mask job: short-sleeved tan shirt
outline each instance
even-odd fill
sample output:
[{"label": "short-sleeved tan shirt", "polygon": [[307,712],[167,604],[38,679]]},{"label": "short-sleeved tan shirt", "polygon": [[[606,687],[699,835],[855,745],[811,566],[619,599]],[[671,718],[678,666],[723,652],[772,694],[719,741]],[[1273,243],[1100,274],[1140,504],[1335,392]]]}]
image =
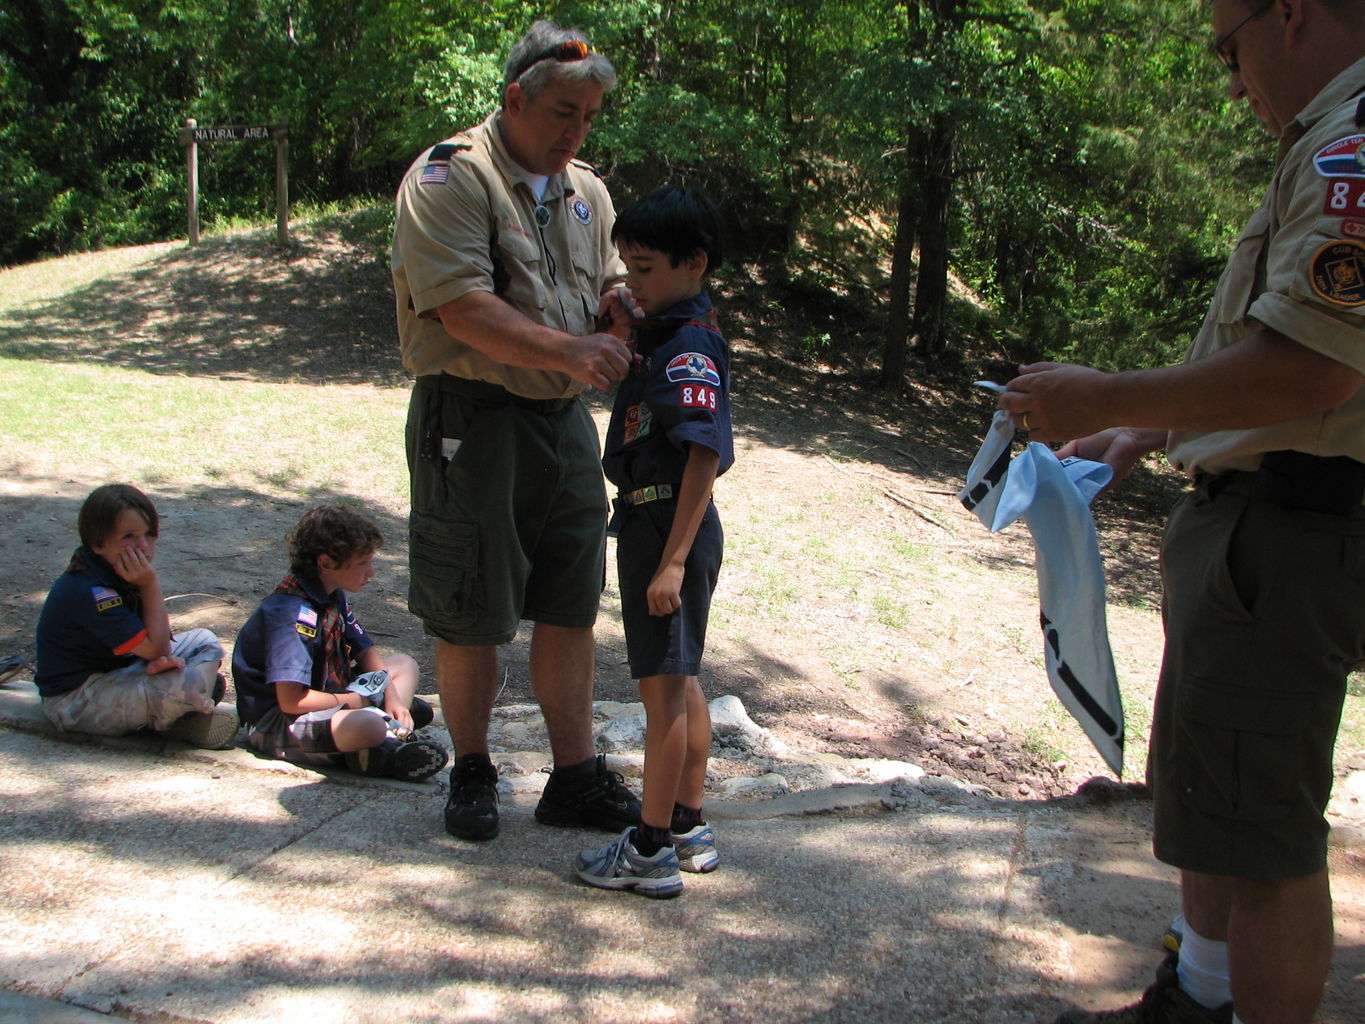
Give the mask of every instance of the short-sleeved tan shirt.
[{"label": "short-sleeved tan shirt", "polygon": [[[448,334],[434,310],[475,290],[497,294],[531,320],[579,336],[592,334],[601,293],[624,278],[624,268],[610,239],[615,212],[605,185],[590,166],[576,160],[550,180],[539,205],[504,147],[494,114],[481,124],[427,150],[411,165],[397,192],[392,261],[402,358],[406,368],[418,376],[445,372],[468,379],[490,381],[531,399],[557,398],[576,394],[583,386],[565,374],[501,364]],[[548,212],[547,224],[539,226],[535,214],[538,205]]]},{"label": "short-sleeved tan shirt", "polygon": [[[1302,345],[1365,373],[1365,123],[1365,106],[1357,110],[1365,90],[1365,58],[1341,73],[1302,111],[1281,140],[1275,174],[1261,206],[1247,224],[1224,271],[1205,321],[1186,355],[1186,362],[1203,358],[1267,326]],[[1324,456],[1345,455],[1365,463],[1365,392],[1364,388],[1340,407],[1320,414],[1247,430],[1174,431],[1167,440],[1171,463],[1187,473],[1258,469],[1263,453],[1286,449]]]}]

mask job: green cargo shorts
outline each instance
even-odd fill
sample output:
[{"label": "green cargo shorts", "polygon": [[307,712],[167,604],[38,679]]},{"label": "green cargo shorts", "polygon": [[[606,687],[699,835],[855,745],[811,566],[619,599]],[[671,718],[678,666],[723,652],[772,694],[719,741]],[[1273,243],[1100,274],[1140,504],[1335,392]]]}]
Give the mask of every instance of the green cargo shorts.
[{"label": "green cargo shorts", "polygon": [[1325,867],[1328,827],[1324,815],[1333,779],[1332,752],[1344,702],[1346,675],[1365,656],[1365,509],[1338,515],[1284,508],[1261,497],[1257,474],[1239,474],[1213,498],[1205,489],[1185,496],[1172,514],[1162,546],[1166,650],[1157,692],[1148,768],[1155,804],[1154,850],[1158,859],[1184,870],[1244,878],[1291,878],[1313,873]]},{"label": "green cargo shorts", "polygon": [[475,385],[443,374],[418,377],[411,398],[405,436],[411,488],[409,607],[431,635],[458,645],[489,646],[511,641],[521,619],[566,628],[589,628],[595,623],[605,579],[606,498],[596,426],[581,400],[534,402],[507,395],[492,385]]}]

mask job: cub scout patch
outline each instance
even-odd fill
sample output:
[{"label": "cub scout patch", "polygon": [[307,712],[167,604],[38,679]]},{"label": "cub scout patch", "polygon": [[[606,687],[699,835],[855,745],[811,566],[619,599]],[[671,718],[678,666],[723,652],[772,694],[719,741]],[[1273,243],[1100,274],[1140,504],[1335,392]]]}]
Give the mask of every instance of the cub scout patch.
[{"label": "cub scout patch", "polygon": [[317,634],[317,626],[318,618],[316,610],[304,605],[299,608],[296,625],[297,633],[309,639],[315,638]]},{"label": "cub scout patch", "polygon": [[628,443],[649,435],[652,425],[652,414],[648,405],[642,404],[628,407],[625,417],[623,441]]},{"label": "cub scout patch", "polygon": [[1365,134],[1355,134],[1337,140],[1320,149],[1313,158],[1315,168],[1321,176],[1331,178],[1365,178]]},{"label": "cub scout patch", "polygon": [[91,589],[97,612],[107,612],[123,605],[123,599],[117,592],[110,588],[102,586],[95,586]]},{"label": "cub scout patch", "polygon": [[1365,245],[1357,241],[1342,240],[1327,243],[1320,247],[1312,259],[1308,275],[1315,294],[1336,305],[1352,307],[1365,305]]},{"label": "cub scout patch", "polygon": [[591,205],[584,199],[576,196],[570,204],[570,209],[574,217],[583,225],[588,225],[592,222],[593,216],[593,211]]},{"label": "cub scout patch", "polygon": [[681,354],[673,358],[666,368],[667,379],[671,382],[690,380],[700,381],[716,387],[720,386],[720,376],[713,361],[702,353],[691,352]]},{"label": "cub scout patch", "polygon": [[717,391],[713,388],[698,384],[682,384],[679,390],[679,404],[685,408],[700,408],[715,412],[718,406],[717,397]]}]

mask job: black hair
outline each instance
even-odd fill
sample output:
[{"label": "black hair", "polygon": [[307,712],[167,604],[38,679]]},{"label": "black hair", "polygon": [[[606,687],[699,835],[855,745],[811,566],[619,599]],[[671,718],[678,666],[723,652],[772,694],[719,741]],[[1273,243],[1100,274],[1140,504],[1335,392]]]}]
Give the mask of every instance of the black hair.
[{"label": "black hair", "polygon": [[671,265],[676,267],[699,251],[706,254],[708,275],[717,269],[723,261],[723,237],[721,215],[714,203],[699,190],[677,185],[667,185],[657,189],[618,215],[610,235],[613,242],[655,250],[668,255]]},{"label": "black hair", "polygon": [[117,526],[118,519],[122,512],[129,509],[136,511],[145,521],[148,535],[155,538],[159,535],[159,516],[151,500],[136,487],[126,484],[106,484],[97,488],[89,494],[83,503],[78,515],[78,531],[82,544],[91,549],[108,543]]},{"label": "black hair", "polygon": [[383,537],[375,524],[355,510],[344,506],[324,505],[307,509],[286,540],[291,569],[294,574],[315,579],[318,575],[318,557],[327,554],[337,568],[352,558],[373,553],[383,545]]}]

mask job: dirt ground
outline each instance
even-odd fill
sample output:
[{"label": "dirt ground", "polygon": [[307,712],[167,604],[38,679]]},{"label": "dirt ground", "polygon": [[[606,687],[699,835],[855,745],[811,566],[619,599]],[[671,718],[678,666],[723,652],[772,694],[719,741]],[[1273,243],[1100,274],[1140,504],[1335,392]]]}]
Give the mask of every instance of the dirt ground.
[{"label": "dirt ground", "polygon": [[[716,487],[727,538],[726,561],[713,613],[703,685],[708,695],[737,694],[755,720],[796,745],[849,755],[899,759],[979,784],[1004,797],[1029,800],[1069,798],[1091,777],[1110,775],[1079,729],[1052,697],[1044,674],[1030,539],[1021,525],[990,536],[954,498],[994,407],[967,384],[982,365],[921,374],[898,395],[881,393],[839,344],[809,360],[795,340],[812,330],[849,338],[862,327],[856,316],[836,308],[801,322],[770,305],[751,270],[724,276],[715,290],[734,349],[736,465]],[[309,226],[287,254],[252,236],[210,241],[196,250],[164,245],[100,267],[95,257],[76,258],[65,272],[75,284],[57,289],[26,267],[0,272],[0,357],[136,367],[161,375],[187,375],[230,391],[238,382],[269,382],[285,406],[293,393],[364,385],[365,400],[400,421],[407,387],[392,338],[392,300],[373,236],[343,221]],[[311,496],[195,476],[192,468],[178,467],[146,485],[166,519],[158,561],[177,626],[208,625],[228,641],[281,574],[280,541]],[[75,511],[90,487],[119,474],[119,464],[10,437],[0,425],[1,508],[0,654],[33,654],[32,632],[43,596],[74,544]],[[1164,515],[1182,483],[1155,465],[1095,505],[1109,585],[1109,632],[1129,717],[1125,781],[1142,778],[1148,714],[1161,648],[1156,552]],[[382,645],[415,653],[430,679],[431,646],[406,610],[405,506],[399,496],[354,492],[390,540],[377,562],[381,577],[354,600],[361,620]],[[598,697],[635,700],[625,663],[614,575],[609,565],[598,644]],[[506,649],[504,704],[530,700],[525,632]],[[1337,856],[1347,892],[1361,893],[1360,848]],[[1365,768],[1365,751],[1349,738],[1338,751],[1338,775]],[[374,472],[402,467],[401,438],[394,443]],[[1365,946],[1365,928],[1354,912],[1352,945]],[[606,399],[594,397],[597,416],[605,424]],[[51,300],[14,302],[47,289]]]}]

